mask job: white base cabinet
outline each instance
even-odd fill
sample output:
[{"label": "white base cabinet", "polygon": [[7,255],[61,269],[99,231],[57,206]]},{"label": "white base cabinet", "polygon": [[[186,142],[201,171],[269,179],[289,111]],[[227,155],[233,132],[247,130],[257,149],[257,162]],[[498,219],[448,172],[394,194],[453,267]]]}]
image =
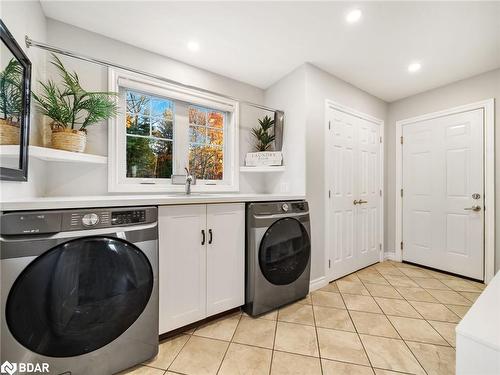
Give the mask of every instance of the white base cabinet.
[{"label": "white base cabinet", "polygon": [[159,207],[159,333],[161,334],[244,304],[245,250],[245,206],[242,202],[234,204],[222,204],[163,206]]}]

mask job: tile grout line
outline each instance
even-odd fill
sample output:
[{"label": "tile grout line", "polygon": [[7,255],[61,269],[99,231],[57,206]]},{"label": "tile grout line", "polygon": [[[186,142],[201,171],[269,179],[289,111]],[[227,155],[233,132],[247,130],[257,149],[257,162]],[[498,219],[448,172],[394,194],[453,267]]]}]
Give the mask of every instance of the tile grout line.
[{"label": "tile grout line", "polygon": [[192,338],[192,334],[190,334],[188,340],[183,344],[181,348],[175,356],[174,358],[169,365],[166,370],[167,371],[169,371],[170,367],[172,366],[175,361],[187,344],[191,339]]},{"label": "tile grout line", "polygon": [[[319,341],[318,328],[316,322],[314,307],[314,304],[313,299],[311,294],[311,308],[313,316],[313,319],[316,336],[316,341],[318,348],[318,353],[320,365],[320,370],[322,375],[324,374],[322,357],[321,355],[321,351]],[[338,288],[339,287],[335,284],[337,287]]]},{"label": "tile grout line", "polygon": [[[349,309],[348,309],[343,296],[342,293],[339,293],[346,308],[346,310],[353,326],[358,339],[361,344],[362,347],[365,355],[371,368],[373,373],[375,373],[374,368],[365,346],[361,338],[357,328],[352,317]],[[365,285],[361,282],[363,286]]]},{"label": "tile grout line", "polygon": [[269,375],[271,375],[272,371],[274,357],[275,347],[276,338],[277,334],[277,330],[279,315],[279,307],[277,310],[275,324],[273,339],[273,344],[271,354],[271,360],[269,370]]},{"label": "tile grout line", "polygon": [[228,351],[230,347],[233,342],[233,339],[235,335],[237,329],[239,325],[242,318],[242,314],[240,314],[238,319],[238,323],[235,328],[228,343],[228,345],[225,351],[221,361],[217,370],[216,374],[218,374],[223,364],[226,357]]}]

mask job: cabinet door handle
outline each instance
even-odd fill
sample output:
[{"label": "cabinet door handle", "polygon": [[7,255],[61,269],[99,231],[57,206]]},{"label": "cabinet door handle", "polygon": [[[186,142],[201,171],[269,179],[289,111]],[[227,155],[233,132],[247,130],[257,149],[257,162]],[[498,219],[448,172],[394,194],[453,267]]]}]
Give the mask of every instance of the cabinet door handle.
[{"label": "cabinet door handle", "polygon": [[213,236],[212,229],[209,229],[209,239],[208,244],[212,244]]},{"label": "cabinet door handle", "polygon": [[203,228],[201,231],[202,236],[202,240],[201,245],[205,245],[205,231]]}]

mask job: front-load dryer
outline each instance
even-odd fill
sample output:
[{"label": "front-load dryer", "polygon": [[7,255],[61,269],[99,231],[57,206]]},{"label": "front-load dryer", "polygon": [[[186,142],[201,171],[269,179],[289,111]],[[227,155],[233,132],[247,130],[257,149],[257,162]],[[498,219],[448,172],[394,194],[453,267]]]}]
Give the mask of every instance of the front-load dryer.
[{"label": "front-load dryer", "polygon": [[158,351],[158,235],[156,207],[122,208],[13,212],[1,213],[0,220],[1,311],[0,316],[1,342],[0,363],[8,362],[19,369],[29,363],[43,369],[47,365],[50,374],[93,375],[113,374],[154,357]]},{"label": "front-load dryer", "polygon": [[247,314],[254,316],[262,314],[305,297],[309,293],[311,248],[310,233],[310,223],[308,202],[303,201],[252,203],[247,205],[246,228],[246,299],[244,309]]}]

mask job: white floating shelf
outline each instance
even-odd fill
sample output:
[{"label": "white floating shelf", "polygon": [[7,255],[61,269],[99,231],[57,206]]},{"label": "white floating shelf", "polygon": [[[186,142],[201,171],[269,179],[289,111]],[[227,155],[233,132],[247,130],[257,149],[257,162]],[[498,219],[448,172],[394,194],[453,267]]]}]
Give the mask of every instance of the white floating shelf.
[{"label": "white floating shelf", "polygon": [[[82,153],[73,152],[37,146],[29,146],[29,157],[41,160],[48,161],[58,162],[79,163],[94,164],[107,165],[108,158],[104,156]],[[0,147],[0,157],[18,157],[19,151],[19,146],[13,145],[4,145]]]},{"label": "white floating shelf", "polygon": [[241,167],[240,168],[240,172],[243,173],[265,173],[284,172],[285,170],[285,166],[260,166],[256,167],[248,166],[243,166]]}]

